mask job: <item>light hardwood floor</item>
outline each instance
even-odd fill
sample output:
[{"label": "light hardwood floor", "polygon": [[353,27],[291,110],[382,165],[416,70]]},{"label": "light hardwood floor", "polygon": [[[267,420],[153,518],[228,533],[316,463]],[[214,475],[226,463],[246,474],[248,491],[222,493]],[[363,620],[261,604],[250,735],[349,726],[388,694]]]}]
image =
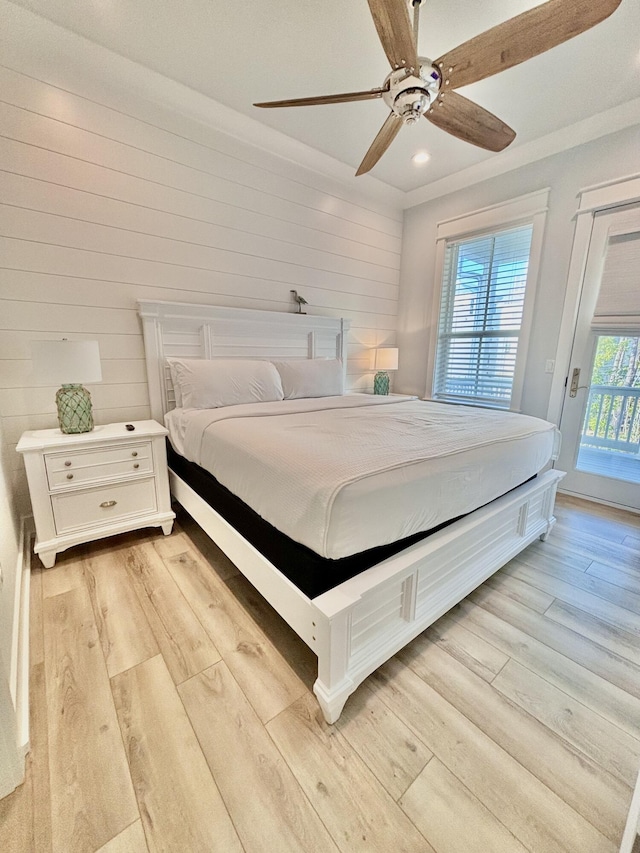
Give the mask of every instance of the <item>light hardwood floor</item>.
[{"label": "light hardwood floor", "polygon": [[311,691],[316,658],[183,512],[171,537],[145,530],[71,550],[50,570],[35,569],[32,576],[31,647],[31,750],[25,784],[0,803],[0,852],[5,853],[140,853],[147,850],[193,853],[350,851],[428,853],[616,853],[640,763],[640,518],[562,497],[557,507],[558,525],[547,543],[536,542],[368,679],[351,698],[335,727],[325,725]]}]

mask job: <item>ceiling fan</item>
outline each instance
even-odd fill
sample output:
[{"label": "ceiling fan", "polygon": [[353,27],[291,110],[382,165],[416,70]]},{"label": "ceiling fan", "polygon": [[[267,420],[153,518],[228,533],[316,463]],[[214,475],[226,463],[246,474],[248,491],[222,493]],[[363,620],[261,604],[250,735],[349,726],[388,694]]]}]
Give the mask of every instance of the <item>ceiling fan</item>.
[{"label": "ceiling fan", "polygon": [[[424,0],[368,0],[375,27],[392,69],[381,87],[365,91],[324,96],[256,103],[255,107],[272,108],[331,104],[382,98],[391,110],[355,174],[362,175],[373,168],[388,148],[403,124],[415,123],[423,116],[441,129],[463,140],[491,151],[501,151],[514,140],[516,133],[490,112],[459,94],[455,90],[503,71],[559,45],[601,22],[614,12],[622,0],[550,0],[490,29],[455,48],[434,61],[417,55],[417,45],[420,7]],[[413,28],[409,18],[408,3],[413,6]]]}]

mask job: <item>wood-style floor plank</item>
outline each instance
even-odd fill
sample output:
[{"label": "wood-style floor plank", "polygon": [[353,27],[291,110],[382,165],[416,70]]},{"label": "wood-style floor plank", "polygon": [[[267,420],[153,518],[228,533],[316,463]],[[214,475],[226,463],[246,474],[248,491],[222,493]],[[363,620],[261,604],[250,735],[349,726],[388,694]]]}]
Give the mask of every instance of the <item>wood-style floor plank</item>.
[{"label": "wood-style floor plank", "polygon": [[273,717],[306,692],[307,688],[234,598],[227,586],[211,572],[207,564],[192,551],[164,561],[166,565],[216,647],[263,722]]},{"label": "wood-style floor plank", "polygon": [[577,554],[617,568],[627,567],[634,570],[640,570],[640,552],[635,548],[605,540],[588,532],[567,530],[556,526],[554,530],[554,545],[565,548]]},{"label": "wood-style floor plank", "polygon": [[640,536],[640,515],[634,515],[626,511],[600,504],[595,514],[593,505],[579,499],[575,499],[567,495],[559,495],[554,512],[561,523],[562,529],[581,531],[615,542],[622,543],[626,536]]},{"label": "wood-style floor plank", "polygon": [[87,584],[91,597],[108,673],[110,677],[158,654],[158,645],[130,580],[123,557],[124,548],[87,557],[83,561]]},{"label": "wood-style floor plank", "polygon": [[429,639],[445,650],[454,658],[462,663],[473,672],[489,682],[492,681],[509,659],[509,657],[492,645],[476,635],[468,631],[461,625],[445,615],[427,629],[423,636]]},{"label": "wood-style floor plank", "polygon": [[279,615],[242,574],[238,573],[228,578],[225,582],[235,599],[284,658],[307,688],[311,691],[317,676],[317,657],[306,644],[304,644],[293,630]]},{"label": "wood-style floor plank", "polygon": [[485,582],[484,587],[498,590],[503,595],[543,615],[555,599],[554,596],[535,587],[503,571],[499,571]]},{"label": "wood-style floor plank", "polygon": [[108,681],[105,664],[88,592],[80,587],[44,600],[45,660],[52,812],[53,853],[79,853],[98,849],[139,817]]},{"label": "wood-style floor plank", "polygon": [[[579,605],[590,612],[601,612],[610,613],[610,619],[619,624],[621,619],[629,620],[628,614],[620,613],[620,609],[630,611],[637,616],[640,615],[640,594],[622,588],[601,578],[590,572],[591,567],[585,572],[578,571],[562,566],[532,565],[514,558],[505,571],[510,575],[523,581],[527,584],[547,592],[550,596]],[[600,599],[613,606],[609,608],[596,599]],[[635,627],[640,620],[632,618],[631,622]]]},{"label": "wood-style floor plank", "polygon": [[31,788],[33,807],[33,837],[34,849],[40,853],[51,853],[52,847],[51,812],[51,792],[49,774],[49,758],[45,668],[42,577],[43,569],[32,566],[30,582],[29,668],[29,732],[30,750],[27,760],[27,780]]},{"label": "wood-style floor plank", "polygon": [[139,820],[128,827],[121,833],[99,849],[96,853],[148,853],[148,849],[141,821]]},{"label": "wood-style floor plank", "polygon": [[397,804],[383,789],[361,759],[338,730],[325,723],[313,696],[307,695],[296,702],[267,724],[267,729],[339,848],[343,853],[434,853],[433,849],[421,835]]},{"label": "wood-style floor plank", "polygon": [[637,636],[617,627],[594,616],[577,607],[562,601],[555,601],[545,614],[546,618],[554,621],[585,637],[636,665],[640,659],[640,640]]},{"label": "wood-style floor plank", "polygon": [[52,849],[51,785],[49,773],[49,733],[47,715],[45,664],[41,661],[30,666],[30,690],[29,727],[30,751],[27,761],[27,773],[32,792],[32,798],[34,806],[33,817],[33,828],[34,848],[37,853],[51,853]]},{"label": "wood-style floor plank", "polygon": [[370,676],[385,703],[413,729],[434,754],[487,809],[492,812],[523,845],[531,850],[559,853],[613,853],[616,847],[537,778],[471,722],[414,672],[394,658]]},{"label": "wood-style floor plank", "polygon": [[558,561],[567,566],[583,571],[587,569],[593,560],[593,557],[586,554],[577,553],[571,546],[564,545],[556,541],[555,532],[560,528],[557,524],[553,532],[548,540],[544,542],[536,540],[518,555],[522,560],[527,556],[534,555],[544,561],[551,559]]},{"label": "wood-style floor plank", "polygon": [[630,792],[627,785],[616,779],[521,707],[513,703],[434,644],[422,637],[398,654],[397,658],[409,667],[480,730],[534,775],[613,842],[617,841],[624,828]]},{"label": "wood-style floor plank", "polygon": [[539,676],[511,659],[494,681],[492,686],[516,703],[567,742],[588,756],[607,772],[615,776],[631,789],[634,785],[640,766],[640,740],[623,731]]},{"label": "wood-style floor plank", "polygon": [[164,559],[169,559],[187,551],[193,547],[186,535],[182,532],[174,524],[173,532],[168,536],[164,536],[160,539],[156,539],[153,543],[155,549],[160,557]]},{"label": "wood-style floor plank", "polygon": [[85,549],[81,546],[58,555],[55,566],[50,569],[42,568],[42,585],[43,597],[48,598],[84,586],[84,578],[82,564],[80,558]]},{"label": "wood-style floor plank", "polygon": [[432,757],[432,753],[398,717],[390,711],[365,682],[350,698],[336,727],[360,756],[392,797],[397,800],[406,790]]},{"label": "wood-style floor plank", "polygon": [[[220,654],[181,592],[152,543],[144,543],[126,550],[123,557],[130,579],[167,666],[176,685],[221,660]],[[158,539],[156,545],[164,544],[174,536]]]},{"label": "wood-style floor plank", "polygon": [[232,562],[204,532],[194,520],[184,511],[178,511],[179,529],[187,536],[191,551],[195,551],[198,556],[205,560],[218,577],[225,581],[239,574],[239,570]]},{"label": "wood-style floor plank", "polygon": [[565,647],[566,654],[559,652],[486,609],[466,600],[452,611],[465,627],[498,647],[512,658],[560,688],[607,719],[634,736],[640,729],[640,700],[570,658],[571,650],[579,647],[578,642]]},{"label": "wood-style floor plank", "polygon": [[32,786],[28,777],[24,783],[11,793],[0,800],[0,850],[23,853],[35,853],[38,849],[35,845],[33,815],[36,805],[33,800]]},{"label": "wood-style floor plank", "polygon": [[[529,637],[537,640],[595,673],[632,696],[640,698],[640,661],[636,664],[613,653],[583,636],[506,598],[496,591],[484,589],[470,595],[468,601],[480,603],[483,609],[508,622],[514,627],[521,630]],[[582,591],[578,590],[576,594],[582,597]],[[634,614],[628,614],[631,619]]]},{"label": "wood-style floor plank", "polygon": [[29,662],[30,666],[44,662],[44,633],[42,615],[42,603],[43,593],[42,574],[44,570],[39,567],[32,567],[30,578],[30,610],[29,633]]},{"label": "wood-style floor plank", "polygon": [[311,853],[337,853],[337,848],[279,752],[225,664],[221,662],[182,684],[178,689],[203,751],[246,852],[255,853],[271,850],[281,853],[298,853],[302,850]]},{"label": "wood-style floor plank", "polygon": [[[547,547],[549,542],[542,543],[538,542],[536,547],[529,547],[517,555],[508,565],[515,564],[525,564],[530,565],[557,577],[563,577],[566,573],[573,572],[575,577],[586,572],[592,561],[590,560],[588,565],[575,565],[569,556],[570,550],[563,551],[556,548],[555,552],[551,554],[551,548]],[[502,569],[498,574],[504,574],[506,569]]]},{"label": "wood-style floor plank", "polygon": [[628,570],[619,570],[609,566],[593,561],[587,570],[587,574],[595,576],[612,584],[632,592],[637,595],[640,595],[640,571]]},{"label": "wood-style floor plank", "polygon": [[437,758],[433,758],[401,799],[401,806],[438,853],[509,853],[529,853],[526,849],[514,836]]},{"label": "wood-style floor plank", "polygon": [[159,655],[113,677],[111,681],[120,726],[146,836],[151,850],[202,851],[209,853],[240,853],[242,847],[213,779],[163,658]]}]

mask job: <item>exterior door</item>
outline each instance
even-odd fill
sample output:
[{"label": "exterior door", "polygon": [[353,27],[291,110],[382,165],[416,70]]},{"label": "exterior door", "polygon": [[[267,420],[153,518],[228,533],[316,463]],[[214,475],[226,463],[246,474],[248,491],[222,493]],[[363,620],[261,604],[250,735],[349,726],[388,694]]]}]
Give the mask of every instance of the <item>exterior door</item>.
[{"label": "exterior door", "polygon": [[640,511],[640,325],[640,208],[628,206],[614,211],[603,211],[595,216],[586,264],[584,280],[560,425],[563,441],[557,467],[568,473],[561,485],[563,491]]}]

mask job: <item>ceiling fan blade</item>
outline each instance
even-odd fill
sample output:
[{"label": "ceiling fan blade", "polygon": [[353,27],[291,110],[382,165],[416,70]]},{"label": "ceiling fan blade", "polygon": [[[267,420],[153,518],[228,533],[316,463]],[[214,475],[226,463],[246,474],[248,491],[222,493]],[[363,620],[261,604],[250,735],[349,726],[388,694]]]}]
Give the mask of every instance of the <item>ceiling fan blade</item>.
[{"label": "ceiling fan blade", "polygon": [[302,106],[331,104],[366,100],[380,98],[387,89],[383,88],[376,88],[371,90],[365,91],[322,96],[257,103],[252,105],[256,107],[267,108],[293,107]]},{"label": "ceiling fan blade", "polygon": [[366,154],[357,171],[356,176],[361,175],[369,171],[374,167],[393,141],[402,126],[403,122],[395,113],[391,112],[382,126]]},{"label": "ceiling fan blade", "polygon": [[450,80],[448,88],[453,89],[479,81],[521,63],[550,49],[576,36],[601,22],[614,12],[622,0],[549,0],[469,40],[436,60],[434,64],[443,71],[443,81]]},{"label": "ceiling fan blade", "polygon": [[457,93],[449,90],[425,113],[425,117],[436,126],[456,137],[472,144],[491,151],[501,151],[511,143],[516,135],[514,131],[495,116],[483,108]]},{"label": "ceiling fan blade", "polygon": [[410,20],[406,0],[368,0],[371,13],[383,48],[392,67],[396,68],[404,66],[420,71],[416,45]]}]

